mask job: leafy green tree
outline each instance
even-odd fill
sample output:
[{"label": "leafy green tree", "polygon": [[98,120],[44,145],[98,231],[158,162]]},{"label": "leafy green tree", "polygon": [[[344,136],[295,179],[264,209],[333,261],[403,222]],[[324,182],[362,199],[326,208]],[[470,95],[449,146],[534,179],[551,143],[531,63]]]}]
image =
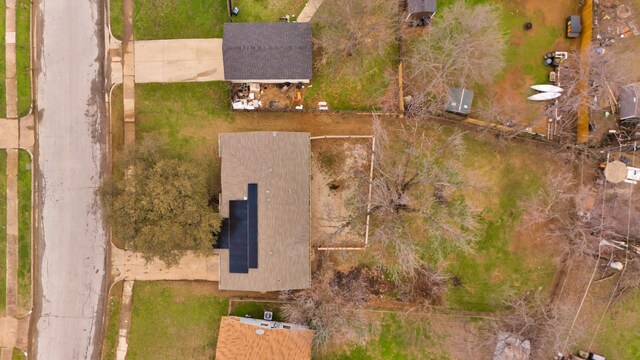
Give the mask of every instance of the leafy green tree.
[{"label": "leafy green tree", "polygon": [[147,137],[142,143],[127,151],[115,163],[114,175],[107,178],[98,191],[107,210],[107,217],[115,236],[123,240],[129,249],[142,253],[148,262],[156,258],[170,266],[176,264],[186,251],[193,251],[203,254],[210,250],[215,239],[213,234],[219,229],[221,220],[218,214],[210,206],[210,197],[207,185],[207,176],[205,168],[178,158],[170,153],[164,140],[157,137]]}]

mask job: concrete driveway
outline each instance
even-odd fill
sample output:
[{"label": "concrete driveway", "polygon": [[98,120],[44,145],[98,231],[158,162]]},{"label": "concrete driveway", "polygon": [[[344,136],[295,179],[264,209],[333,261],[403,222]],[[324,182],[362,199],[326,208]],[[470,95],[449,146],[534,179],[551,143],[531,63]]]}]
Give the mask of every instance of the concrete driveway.
[{"label": "concrete driveway", "polygon": [[135,61],[135,83],[163,82],[186,82],[209,81],[224,81],[224,73],[222,53],[222,39],[178,39],[176,40],[159,40],[135,41],[134,45]]}]

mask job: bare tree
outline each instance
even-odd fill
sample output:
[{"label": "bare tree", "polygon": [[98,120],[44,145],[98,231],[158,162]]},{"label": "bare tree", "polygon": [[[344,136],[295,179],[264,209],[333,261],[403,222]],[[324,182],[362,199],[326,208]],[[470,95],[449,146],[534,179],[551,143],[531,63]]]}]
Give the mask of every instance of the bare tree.
[{"label": "bare tree", "polygon": [[323,51],[318,64],[324,64],[329,61],[339,59],[348,56],[357,56],[382,54],[389,50],[389,46],[395,40],[395,23],[397,19],[397,3],[393,1],[379,0],[326,0],[313,20],[320,28],[315,39],[315,44]]},{"label": "bare tree", "polygon": [[301,324],[306,324],[315,330],[314,341],[316,351],[322,352],[328,344],[364,344],[369,338],[370,332],[369,323],[364,313],[360,311],[369,298],[370,294],[364,277],[354,277],[342,278],[339,282],[335,277],[319,275],[314,279],[310,288],[296,292],[286,291],[282,293],[281,298],[288,302],[282,306],[284,318],[289,322]]},{"label": "bare tree", "polygon": [[493,81],[495,76],[502,70],[505,64],[504,54],[507,36],[500,28],[500,12],[496,4],[484,4],[473,6],[461,0],[456,2],[440,17],[434,20],[429,28],[407,51],[407,71],[410,83],[416,96],[411,102],[419,102],[422,114],[431,114],[441,112],[449,96],[450,88],[456,86],[469,86],[478,83],[487,84]]}]

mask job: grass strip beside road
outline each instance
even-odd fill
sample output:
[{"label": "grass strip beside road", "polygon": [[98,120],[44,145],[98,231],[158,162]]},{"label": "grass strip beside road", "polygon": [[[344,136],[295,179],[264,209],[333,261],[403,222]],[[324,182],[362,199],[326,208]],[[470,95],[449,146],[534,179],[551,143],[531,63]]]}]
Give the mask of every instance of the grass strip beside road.
[{"label": "grass strip beside road", "polygon": [[109,293],[107,316],[107,325],[105,339],[103,344],[102,357],[104,359],[116,359],[117,346],[119,334],[120,317],[122,300],[123,286],[124,282],[121,281],[113,285]]},{"label": "grass strip beside road", "polygon": [[18,307],[26,312],[31,309],[31,210],[32,176],[31,166],[32,164],[30,154],[24,150],[19,150],[18,187],[18,256]]},{"label": "grass strip beside road", "polygon": [[6,253],[7,239],[6,222],[7,218],[6,197],[6,166],[7,154],[5,150],[0,150],[0,199],[2,199],[0,207],[0,262],[3,266],[0,266],[0,315],[4,314],[6,303]]},{"label": "grass strip beside road", "polygon": [[15,348],[13,349],[12,360],[26,360],[27,358],[22,350]]},{"label": "grass strip beside road", "polygon": [[17,73],[18,95],[18,110],[19,116],[24,116],[28,114],[31,108],[32,101],[31,90],[31,85],[30,30],[30,0],[17,0],[16,7],[16,57]]},{"label": "grass strip beside road", "polygon": [[109,10],[110,14],[110,27],[112,35],[116,38],[122,40],[123,28],[123,0],[110,0],[110,6]]},{"label": "grass strip beside road", "polygon": [[228,300],[217,296],[217,288],[216,284],[204,282],[182,282],[156,281],[152,282],[136,281],[133,291],[131,326],[127,359],[131,360],[142,359],[162,360],[167,359],[210,359],[214,357],[221,317],[226,315],[228,306]]}]

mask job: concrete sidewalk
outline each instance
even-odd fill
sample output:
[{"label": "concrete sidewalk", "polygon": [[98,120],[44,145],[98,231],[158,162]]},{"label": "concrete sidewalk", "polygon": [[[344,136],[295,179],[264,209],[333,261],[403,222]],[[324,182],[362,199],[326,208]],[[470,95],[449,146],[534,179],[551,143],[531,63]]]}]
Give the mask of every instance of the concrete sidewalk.
[{"label": "concrete sidewalk", "polygon": [[178,264],[168,269],[162,261],[156,261],[149,263],[138,253],[122,250],[112,245],[111,263],[112,261],[112,272],[115,282],[122,280],[190,280],[219,281],[219,258],[218,254],[205,257],[197,256],[193,254],[189,253],[182,258]]},{"label": "concrete sidewalk", "polygon": [[159,40],[135,41],[135,79],[136,83],[165,82],[188,82],[211,81],[224,81],[224,73],[222,53],[222,39],[178,39],[176,40]]},{"label": "concrete sidewalk", "polygon": [[309,0],[299,15],[296,21],[299,22],[309,22],[311,19],[315,14],[318,9],[322,4],[324,0]]}]

